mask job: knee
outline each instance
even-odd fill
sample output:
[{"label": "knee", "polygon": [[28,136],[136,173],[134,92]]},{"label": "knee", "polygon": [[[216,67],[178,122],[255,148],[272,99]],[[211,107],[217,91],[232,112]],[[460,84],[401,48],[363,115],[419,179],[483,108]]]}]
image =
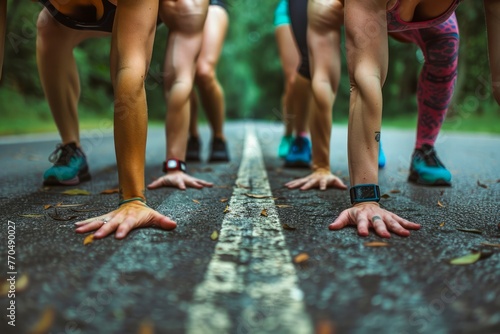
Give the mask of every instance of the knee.
[{"label": "knee", "polygon": [[195,77],[196,84],[199,85],[203,86],[212,84],[216,79],[216,73],[214,67],[210,64],[203,62],[201,62],[197,64]]},{"label": "knee", "polygon": [[37,40],[44,45],[49,43],[54,42],[58,39],[59,31],[59,24],[48,11],[44,8],[38,15],[37,23],[36,28],[37,26]]}]

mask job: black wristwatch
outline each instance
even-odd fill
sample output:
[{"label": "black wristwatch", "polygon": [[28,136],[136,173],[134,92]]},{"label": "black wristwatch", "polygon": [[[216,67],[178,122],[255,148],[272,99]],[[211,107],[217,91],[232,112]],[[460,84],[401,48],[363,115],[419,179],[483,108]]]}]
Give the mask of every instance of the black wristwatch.
[{"label": "black wristwatch", "polygon": [[168,160],[164,162],[163,171],[163,172],[168,173],[168,171],[181,171],[185,173],[186,173],[186,163],[183,161],[176,159],[168,159]]},{"label": "black wristwatch", "polygon": [[374,184],[360,184],[351,187],[350,192],[351,204],[366,202],[380,202],[380,190],[378,185]]}]

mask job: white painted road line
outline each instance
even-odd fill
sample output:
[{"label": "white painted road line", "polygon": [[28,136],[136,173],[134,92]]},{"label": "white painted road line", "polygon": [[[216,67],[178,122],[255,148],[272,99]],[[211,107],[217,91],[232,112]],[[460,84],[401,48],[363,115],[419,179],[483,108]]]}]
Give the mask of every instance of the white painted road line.
[{"label": "white painted road line", "polygon": [[[238,173],[238,178],[229,205],[230,212],[226,214],[222,224],[214,254],[209,265],[203,282],[196,287],[193,302],[189,309],[188,333],[274,333],[313,333],[312,324],[303,302],[303,293],[298,286],[298,278],[282,232],[282,227],[277,214],[259,145],[253,127],[248,127],[242,161]],[[261,199],[247,197],[247,193],[269,196]],[[267,217],[260,215],[263,209],[267,210]]]}]

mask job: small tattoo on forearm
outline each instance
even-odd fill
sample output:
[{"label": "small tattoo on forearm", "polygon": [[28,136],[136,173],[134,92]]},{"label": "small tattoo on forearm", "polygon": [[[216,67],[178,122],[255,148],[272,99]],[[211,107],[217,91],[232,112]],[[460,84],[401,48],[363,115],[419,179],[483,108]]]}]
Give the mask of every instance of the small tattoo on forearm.
[{"label": "small tattoo on forearm", "polygon": [[376,142],[380,142],[380,135],[381,137],[380,131],[376,131],[375,134],[375,138]]}]

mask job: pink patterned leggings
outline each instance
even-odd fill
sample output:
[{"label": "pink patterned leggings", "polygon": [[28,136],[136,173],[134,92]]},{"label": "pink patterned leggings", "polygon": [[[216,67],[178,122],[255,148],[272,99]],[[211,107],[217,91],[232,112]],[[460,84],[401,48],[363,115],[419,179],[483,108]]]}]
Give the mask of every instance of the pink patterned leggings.
[{"label": "pink patterned leggings", "polygon": [[419,46],[425,56],[425,62],[419,78],[417,95],[418,103],[418,117],[417,138],[415,147],[419,148],[424,144],[434,145],[446,115],[453,94],[457,74],[459,43],[459,30],[455,14],[453,14],[443,23],[432,27],[419,29],[407,30],[399,32],[391,32],[390,35],[400,41],[413,43]]}]

